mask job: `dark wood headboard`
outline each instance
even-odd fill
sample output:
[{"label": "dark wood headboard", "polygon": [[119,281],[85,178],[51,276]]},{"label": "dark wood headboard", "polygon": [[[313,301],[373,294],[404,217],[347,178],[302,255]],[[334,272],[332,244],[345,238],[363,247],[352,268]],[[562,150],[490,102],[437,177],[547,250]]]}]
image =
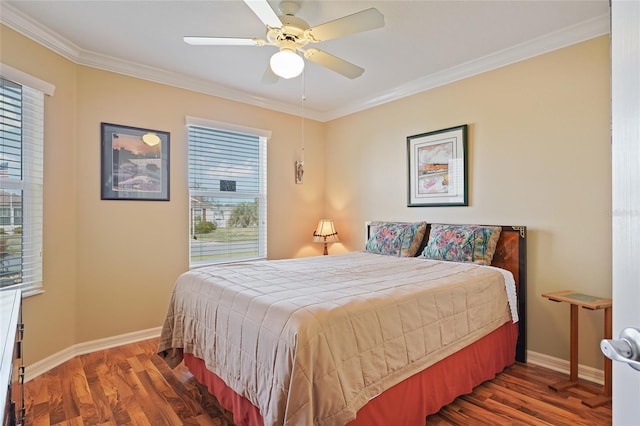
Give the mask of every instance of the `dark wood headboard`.
[{"label": "dark wood headboard", "polygon": [[[492,265],[510,271],[513,275],[515,280],[518,299],[519,333],[516,349],[516,360],[522,362],[526,362],[526,253],[526,226],[501,226],[502,230],[500,236],[492,262]],[[422,245],[417,256],[420,256],[428,240],[431,228],[431,224],[427,224],[427,231]],[[368,239],[370,235],[370,222],[366,222],[366,238]]]},{"label": "dark wood headboard", "polygon": [[527,293],[526,288],[526,226],[502,226],[502,230],[491,265],[508,270],[513,274],[516,284],[516,288],[518,299],[519,331],[519,335],[516,350],[516,359],[521,362],[526,362],[526,297]]}]

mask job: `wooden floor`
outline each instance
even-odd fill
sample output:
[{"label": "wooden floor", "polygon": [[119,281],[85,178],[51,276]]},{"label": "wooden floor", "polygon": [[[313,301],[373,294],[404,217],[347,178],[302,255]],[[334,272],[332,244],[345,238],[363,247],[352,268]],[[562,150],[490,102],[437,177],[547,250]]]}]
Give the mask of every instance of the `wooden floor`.
[{"label": "wooden floor", "polygon": [[[213,425],[224,426],[233,425],[231,416],[219,407],[215,399],[202,388],[182,365],[172,371],[155,353],[158,340],[153,339],[76,357],[25,384],[25,397],[27,409],[26,425]],[[506,369],[493,380],[477,387],[472,394],[460,397],[437,413],[427,418],[427,425],[611,425],[611,404],[592,409],[581,403],[580,399],[592,395],[579,387],[558,393],[548,389],[549,384],[566,378],[566,376],[540,367],[518,363]]]}]

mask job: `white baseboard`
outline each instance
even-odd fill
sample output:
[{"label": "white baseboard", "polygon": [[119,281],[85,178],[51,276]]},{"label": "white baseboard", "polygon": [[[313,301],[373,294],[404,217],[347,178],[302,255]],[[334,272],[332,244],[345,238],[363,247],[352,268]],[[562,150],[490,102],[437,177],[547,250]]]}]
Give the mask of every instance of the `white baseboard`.
[{"label": "white baseboard", "polygon": [[[140,341],[157,337],[160,335],[161,327],[143,330],[74,345],[35,363],[28,365],[25,372],[25,381],[28,381],[46,372],[76,356],[97,351]],[[527,362],[536,365],[555,371],[563,373],[568,375],[570,370],[568,361],[531,351],[527,351]],[[579,378],[602,385],[604,382],[604,371],[579,364],[578,371]]]},{"label": "white baseboard", "polygon": [[76,356],[127,344],[158,337],[161,331],[161,327],[154,328],[143,330],[77,344],[65,349],[50,356],[27,366],[25,370],[25,382],[30,380],[46,372]]},{"label": "white baseboard", "polygon": [[[527,363],[536,365],[555,371],[569,375],[570,371],[570,365],[569,361],[553,357],[543,354],[531,351],[527,351]],[[602,385],[604,384],[604,374],[603,370],[596,369],[592,367],[582,365],[578,365],[578,378]]]}]

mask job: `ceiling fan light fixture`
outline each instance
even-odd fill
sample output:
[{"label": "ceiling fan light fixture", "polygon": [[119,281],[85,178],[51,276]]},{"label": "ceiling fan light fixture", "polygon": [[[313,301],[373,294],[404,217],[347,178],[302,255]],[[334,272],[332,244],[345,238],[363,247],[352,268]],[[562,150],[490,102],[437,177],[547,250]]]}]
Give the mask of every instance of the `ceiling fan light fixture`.
[{"label": "ceiling fan light fixture", "polygon": [[299,76],[302,72],[304,68],[304,62],[303,58],[292,50],[283,48],[272,56],[270,60],[270,65],[273,72],[281,78],[290,79]]}]

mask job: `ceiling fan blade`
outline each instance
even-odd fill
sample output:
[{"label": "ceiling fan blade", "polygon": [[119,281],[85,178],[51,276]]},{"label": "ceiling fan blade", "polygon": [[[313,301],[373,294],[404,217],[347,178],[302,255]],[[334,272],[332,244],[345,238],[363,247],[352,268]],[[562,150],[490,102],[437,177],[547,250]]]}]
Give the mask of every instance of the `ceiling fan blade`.
[{"label": "ceiling fan blade", "polygon": [[183,39],[185,43],[192,45],[214,45],[237,46],[261,46],[265,44],[265,41],[260,39],[254,38],[240,38],[218,37],[187,36],[186,35]]},{"label": "ceiling fan blade", "polygon": [[376,8],[370,8],[338,19],[321,24],[308,30],[308,33],[314,41],[322,41],[336,38],[352,34],[371,30],[383,27],[385,23],[383,15]]},{"label": "ceiling fan blade", "polygon": [[278,28],[283,27],[279,17],[277,15],[266,0],[244,0],[247,5],[258,17],[266,26],[273,28]]},{"label": "ceiling fan blade", "polygon": [[309,49],[304,52],[304,56],[311,61],[330,69],[342,75],[351,79],[355,79],[364,73],[364,69],[349,62],[337,57],[317,49]]}]

